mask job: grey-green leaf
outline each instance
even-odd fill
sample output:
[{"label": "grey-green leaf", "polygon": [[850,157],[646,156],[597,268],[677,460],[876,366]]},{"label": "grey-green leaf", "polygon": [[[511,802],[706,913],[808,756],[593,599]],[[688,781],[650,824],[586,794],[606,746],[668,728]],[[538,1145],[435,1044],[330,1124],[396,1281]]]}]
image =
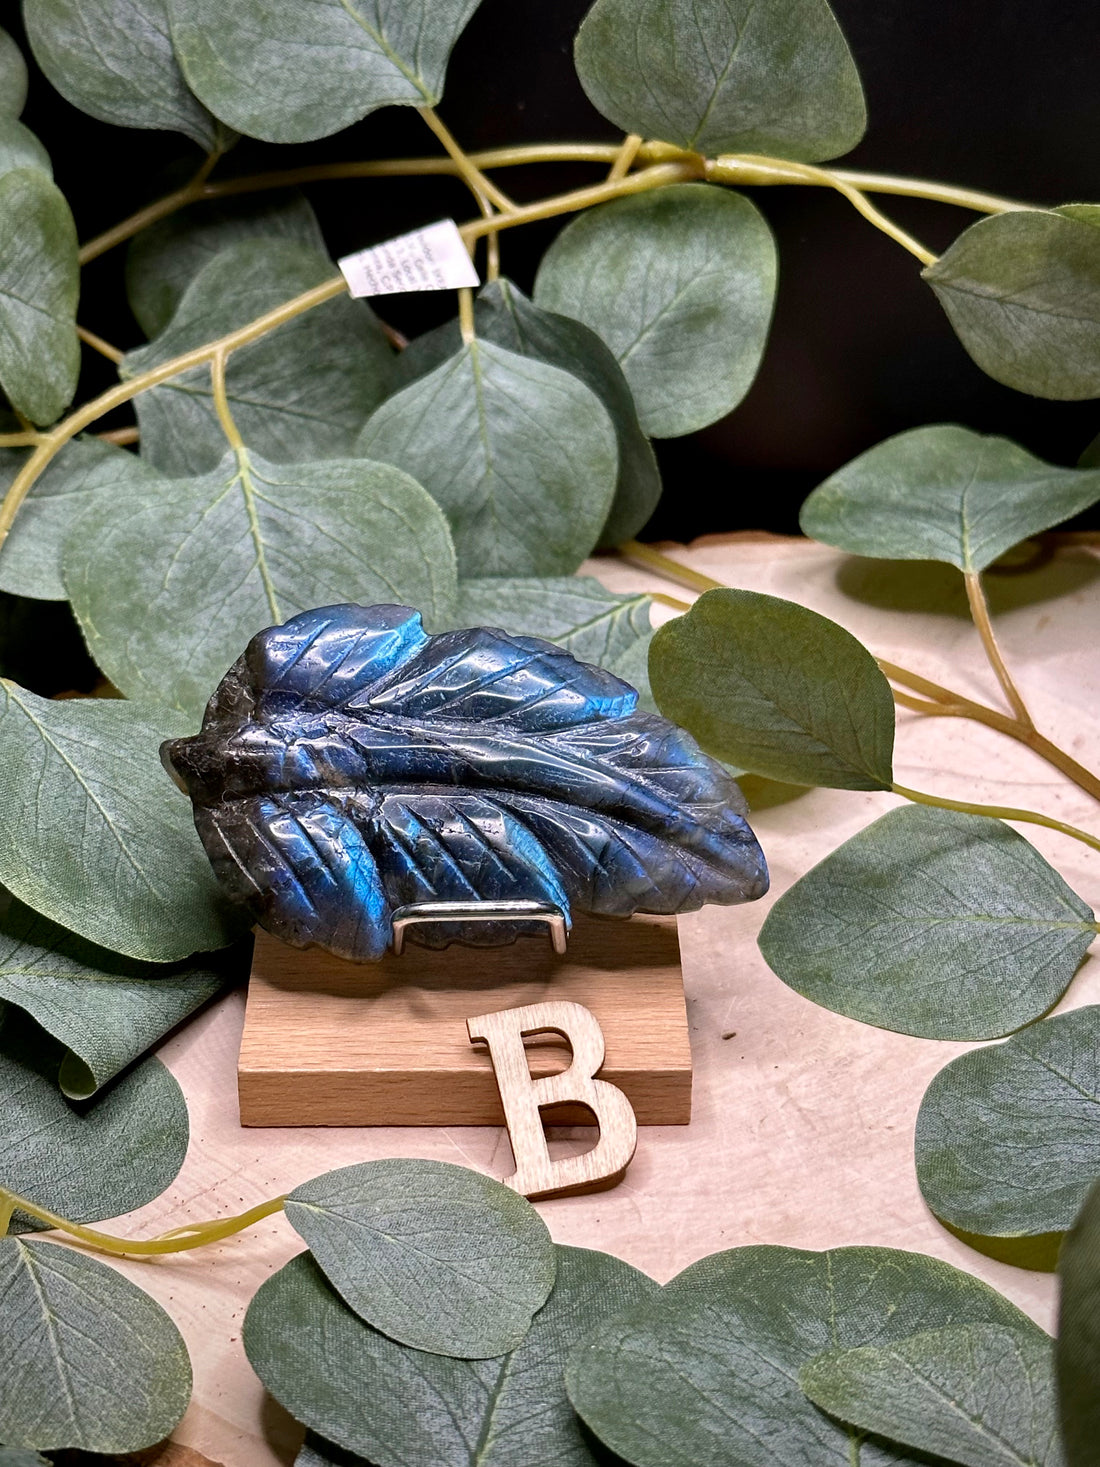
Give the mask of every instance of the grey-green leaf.
[{"label": "grey-green leaf", "polygon": [[1100,396],[1100,250],[1094,224],[1056,211],[1025,210],[986,217],[966,230],[923,275],[936,293],[964,347],[979,366],[994,379],[1016,389],[1043,398],[1074,400]]},{"label": "grey-green leaf", "polygon": [[456,612],[449,628],[432,628],[438,630],[488,625],[501,627],[508,632],[541,637],[559,644],[579,660],[611,668],[651,634],[650,611],[653,599],[646,593],[619,594],[608,590],[592,576],[537,579],[484,578],[459,582]]},{"label": "grey-green leaf", "polygon": [[12,1448],[0,1446],[0,1467],[51,1467],[50,1462],[32,1449]]},{"label": "grey-green leaf", "polygon": [[121,126],[182,132],[207,152],[224,143],[224,132],[188,88],[176,60],[169,31],[167,0],[102,0],[91,6],[79,0],[25,0],[24,13],[28,38],[34,55],[49,81],[67,100],[96,119]]},{"label": "grey-green leaf", "polygon": [[227,909],[194,830],[189,803],[167,778],[157,756],[161,741],[193,731],[190,720],[164,708],[106,699],[45,700],[7,681],[0,683],[0,821],[7,836],[0,844],[0,883],[35,910],[93,942],[135,958],[166,963],[227,945],[240,930],[240,917]]},{"label": "grey-green leaf", "polygon": [[68,206],[61,192],[38,167],[14,169],[0,178],[0,383],[13,407],[36,424],[49,425],[65,410],[75,391],[80,364],[80,346],[76,331],[76,311],[79,289],[76,229]]},{"label": "grey-green leaf", "polygon": [[[1009,1301],[976,1279],[930,1257],[883,1248],[853,1247],[818,1253],[773,1246],[753,1246],[712,1255],[684,1271],[651,1298],[596,1327],[571,1354],[565,1374],[569,1397],[586,1422],[606,1445],[637,1467],[850,1467],[858,1458],[851,1430],[819,1412],[798,1388],[798,1370],[823,1351],[887,1344],[923,1330],[959,1323],[993,1323],[1028,1331],[1034,1327]],[[908,1464],[911,1458],[899,1449],[889,1460]]]},{"label": "grey-green leaf", "polygon": [[0,27],[0,116],[18,118],[23,110],[28,92],[28,74],[26,64],[19,47],[8,32]]},{"label": "grey-green leaf", "polygon": [[115,1453],[136,1451],[159,1442],[172,1431],[188,1405],[191,1392],[191,1368],[184,1342],[168,1315],[151,1297],[115,1270],[85,1253],[44,1241],[0,1238],[0,1380],[0,1437],[11,1446],[37,1446],[46,1450],[69,1448]]},{"label": "grey-green leaf", "polygon": [[118,497],[97,494],[70,532],[64,559],[64,581],[92,657],[126,696],[145,697],[198,714],[226,671],[256,632],[307,609],[344,602],[411,604],[439,623],[452,616],[456,586],[455,556],[445,518],[425,489],[391,465],[351,459],[279,466],[245,450],[228,453],[215,471],[195,479],[156,480]]},{"label": "grey-green leaf", "polygon": [[1062,468],[1044,462],[1006,438],[982,435],[957,425],[938,424],[905,431],[873,447],[830,476],[805,500],[799,520],[806,535],[847,552],[870,557],[944,561],[967,573],[980,572],[1016,544],[1083,511],[1100,498],[1100,471]]},{"label": "grey-green leaf", "polygon": [[[596,333],[576,320],[538,308],[509,281],[503,279],[486,284],[475,301],[475,322],[478,336],[513,351],[567,370],[593,390],[609,413],[617,436],[619,465],[615,496],[598,545],[609,549],[637,535],[654,511],[662,488],[654,452],[640,425],[628,382],[610,350]],[[460,348],[461,340],[457,322],[451,322],[416,339],[397,359],[398,378],[404,383],[415,380],[442,364]]]},{"label": "grey-green leaf", "polygon": [[0,176],[19,168],[30,168],[41,172],[48,178],[52,179],[52,166],[48,152],[35,135],[25,126],[13,117],[7,117],[0,111]]},{"label": "grey-green leaf", "polygon": [[[18,1011],[7,1008],[0,1031],[0,1083],[5,1100],[0,1115],[0,1186],[70,1221],[90,1222],[121,1215],[154,1200],[173,1182],[184,1160],[189,1132],[187,1107],[179,1085],[158,1058],[148,1058],[87,1106],[74,1107],[58,1090],[58,1069],[65,1051]],[[16,1213],[17,1224],[38,1227],[28,1216]]]},{"label": "grey-green leaf", "polygon": [[917,1177],[926,1202],[937,1217],[954,1228],[989,1238],[1029,1237],[1068,1230],[1100,1170],[1100,1006],[1088,1006],[1042,1020],[999,1045],[976,1049],[954,1060],[936,1075],[925,1093],[917,1119],[915,1145]]},{"label": "grey-green leaf", "polygon": [[1060,1467],[1064,1460],[1058,1439],[1051,1339],[1035,1325],[1029,1332],[994,1324],[969,1324],[922,1332],[890,1344],[822,1353],[801,1369],[798,1382],[815,1405],[855,1427],[970,1467]]},{"label": "grey-green leaf", "polygon": [[370,418],[358,441],[357,452],[404,468],[429,490],[450,521],[461,576],[552,576],[571,573],[595,546],[608,514],[616,487],[618,459],[615,433],[606,409],[589,387],[560,368],[477,339],[437,369],[387,400]]},{"label": "grey-green leaf", "polygon": [[[231,355],[226,373],[230,408],[244,440],[274,462],[297,462],[348,454],[367,416],[388,392],[394,357],[378,322],[365,303],[340,296],[301,315]],[[154,341],[127,354],[120,370],[127,379],[244,325],[332,277],[335,269],[322,253],[297,241],[268,239],[245,240],[220,251],[187,286],[170,323]],[[141,434],[142,457],[172,477],[204,473],[215,469],[225,453],[225,438],[213,407],[210,368],[204,364],[140,395],[135,403]]]},{"label": "grey-green leaf", "polygon": [[643,431],[657,437],[679,436],[706,426],[735,409],[751,386],[766,344],[776,285],[776,250],[769,226],[754,205],[741,195],[704,184],[682,184],[623,198],[582,214],[561,232],[544,256],[536,281],[535,300],[540,307],[582,321],[606,342],[628,379]]},{"label": "grey-green leaf", "polygon": [[[68,597],[62,579],[62,548],[73,523],[97,491],[103,488],[117,500],[119,512],[125,512],[131,488],[156,484],[156,473],[136,455],[92,436],[73,439],[65,445],[35,480],[0,551],[0,590],[23,596],[62,601]],[[0,450],[0,489],[6,489],[29,456],[31,450]]]},{"label": "grey-green leaf", "polygon": [[23,1010],[66,1049],[57,1077],[63,1093],[73,1099],[85,1100],[209,999],[247,973],[247,949],[207,955],[171,966],[135,962],[91,944],[35,913],[5,893],[0,893],[0,1000]]},{"label": "grey-green leaf", "polygon": [[1058,1264],[1061,1286],[1055,1361],[1062,1433],[1068,1467],[1094,1467],[1096,1444],[1100,1437],[1100,1181],[1089,1190],[1085,1203],[1063,1243]]},{"label": "grey-green leaf", "polygon": [[393,1340],[435,1354],[473,1359],[505,1354],[519,1346],[554,1285],[557,1257],[546,1226],[528,1201],[504,1185],[470,1169],[439,1162],[390,1159],[349,1166],[312,1179],[287,1195],[285,1213],[341,1297],[360,1317]]},{"label": "grey-green leaf", "polygon": [[474,1460],[482,1467],[595,1467],[596,1459],[564,1394],[563,1365],[568,1351],[599,1321],[657,1291],[651,1280],[606,1254],[559,1247],[557,1283],[516,1352],[489,1360],[463,1360],[422,1352],[400,1345],[363,1323],[339,1298],[308,1253],[299,1255],[261,1286],[249,1307],[242,1334],[249,1360],[271,1394],[309,1428],[343,1449],[360,1454],[377,1467],[469,1467]]},{"label": "grey-green leaf", "polygon": [[895,710],[889,685],[869,652],[851,634],[821,615],[787,600],[745,590],[721,589],[705,593],[686,615],[665,624],[654,634],[649,661],[651,687],[660,711],[690,731],[707,752],[746,771],[793,783],[855,789],[890,789]]},{"label": "grey-green leaf", "polygon": [[155,336],[168,325],[188,285],[219,252],[242,241],[257,239],[285,240],[306,246],[323,255],[326,247],[315,215],[306,198],[296,190],[284,190],[271,194],[208,201],[184,208],[140,232],[130,244],[126,266],[126,289],[131,310],[147,336]]},{"label": "grey-green leaf", "polygon": [[173,38],[184,73],[194,91],[218,117],[247,135],[278,143],[306,142],[342,130],[374,110],[387,105],[434,106],[440,98],[451,49],[478,4],[478,0],[317,0],[304,8],[297,0],[234,0],[229,6],[217,0],[169,0]]},{"label": "grey-green leaf", "polygon": [[748,152],[808,161],[831,159],[851,150],[862,137],[866,124],[866,109],[858,73],[838,23],[825,0],[655,0],[596,0],[578,33],[575,48],[576,67],[585,92],[601,113],[626,131],[660,139],[703,154]]},{"label": "grey-green leaf", "polygon": [[1093,913],[1026,839],[1002,821],[911,804],[889,812],[843,844],[798,881],[772,906],[759,937],[760,950],[777,975],[800,994],[835,1012],[897,1032],[938,1039],[987,1039],[1001,1036],[1040,1017],[1061,997],[1097,933]]}]

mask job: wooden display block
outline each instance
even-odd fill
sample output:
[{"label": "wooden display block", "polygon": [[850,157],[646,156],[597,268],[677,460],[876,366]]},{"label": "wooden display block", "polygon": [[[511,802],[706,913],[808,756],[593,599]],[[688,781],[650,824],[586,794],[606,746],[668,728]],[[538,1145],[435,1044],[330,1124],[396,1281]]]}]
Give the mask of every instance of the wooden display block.
[{"label": "wooden display block", "polygon": [[[565,955],[556,955],[543,933],[501,948],[477,949],[455,945],[439,952],[409,944],[400,958],[389,954],[378,964],[352,964],[320,950],[294,949],[258,930],[237,1072],[242,1126],[502,1125],[504,1116],[490,1058],[484,1047],[469,1043],[466,1018],[552,1000],[573,1000],[592,1011],[603,1030],[607,1055],[598,1076],[624,1090],[641,1124],[687,1124],[691,1111],[691,1061],[676,919],[640,916],[623,921],[577,918]],[[538,1078],[567,1067],[569,1047],[554,1035],[538,1035],[527,1041],[532,1076]],[[590,1112],[563,1109],[545,1118],[559,1124],[590,1124]]]}]

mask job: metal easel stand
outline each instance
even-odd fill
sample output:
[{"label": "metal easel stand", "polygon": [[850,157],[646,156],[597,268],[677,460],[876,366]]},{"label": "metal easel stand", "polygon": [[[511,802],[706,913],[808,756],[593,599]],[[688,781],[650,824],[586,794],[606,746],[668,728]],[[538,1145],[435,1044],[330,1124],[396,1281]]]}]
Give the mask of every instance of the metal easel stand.
[{"label": "metal easel stand", "polygon": [[417,924],[435,924],[459,921],[468,922],[528,921],[546,923],[555,954],[565,954],[567,947],[567,927],[564,913],[556,905],[530,900],[504,900],[493,902],[468,901],[426,902],[406,904],[395,909],[392,922],[394,955],[399,957],[403,953],[406,929]]}]

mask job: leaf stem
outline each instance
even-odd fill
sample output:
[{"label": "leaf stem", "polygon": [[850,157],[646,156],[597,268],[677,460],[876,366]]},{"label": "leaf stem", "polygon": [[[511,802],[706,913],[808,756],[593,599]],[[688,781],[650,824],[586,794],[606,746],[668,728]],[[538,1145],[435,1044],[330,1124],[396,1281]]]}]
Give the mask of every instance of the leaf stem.
[{"label": "leaf stem", "polygon": [[117,364],[123,360],[124,353],[102,338],[88,330],[78,325],[76,328],[79,339],[103,356]]},{"label": "leaf stem", "polygon": [[10,448],[33,447],[44,441],[46,435],[33,429],[7,434],[0,434],[0,448]]},{"label": "leaf stem", "polygon": [[96,436],[104,441],[120,446],[124,446],[140,442],[140,429],[135,425],[98,433]]},{"label": "leaf stem", "polygon": [[454,163],[458,172],[476,197],[481,193],[503,211],[511,211],[515,207],[511,199],[489,179],[465,152],[431,107],[419,107],[417,111],[439,140]]},{"label": "leaf stem", "polygon": [[226,369],[229,352],[223,348],[215,352],[210,364],[213,402],[218,419],[230,447],[239,453],[244,447],[244,442],[231,413],[226,384]]},{"label": "leaf stem", "polygon": [[629,172],[633,165],[643,141],[641,135],[634,133],[627,135],[617,153],[607,176],[608,181],[613,181],[625,177]]},{"label": "leaf stem", "polygon": [[955,800],[910,789],[895,783],[890,786],[894,793],[916,803],[1000,819],[1037,824],[1060,832],[1084,843],[1096,850],[1100,850],[1100,838],[1078,828],[1037,812],[1008,807],[985,805]]},{"label": "leaf stem", "polygon": [[988,606],[980,576],[978,572],[968,572],[963,574],[972,617],[979,634],[989,662],[1020,724],[1025,728],[1034,729],[1033,720],[1005,664],[994,634]]},{"label": "leaf stem", "polygon": [[151,1239],[139,1240],[121,1238],[65,1219],[4,1188],[0,1188],[0,1220],[6,1207],[25,1213],[101,1252],[119,1256],[151,1256],[186,1251],[229,1237],[282,1210],[286,1198],[282,1195],[258,1205],[241,1214],[175,1229]]},{"label": "leaf stem", "polygon": [[468,287],[462,287],[457,291],[459,314],[459,320],[462,340],[464,345],[470,345],[476,338],[473,296],[472,289]]}]

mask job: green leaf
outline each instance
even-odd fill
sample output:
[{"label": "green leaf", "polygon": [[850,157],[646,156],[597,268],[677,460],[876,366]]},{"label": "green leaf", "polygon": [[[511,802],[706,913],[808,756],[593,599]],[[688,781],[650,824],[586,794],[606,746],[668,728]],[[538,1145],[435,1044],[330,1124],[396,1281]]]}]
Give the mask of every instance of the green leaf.
[{"label": "green leaf", "polygon": [[917,1117],[915,1147],[917,1178],[926,1202],[939,1219],[954,1228],[987,1238],[1032,1237],[1069,1228],[1100,1168],[1100,1006],[1088,1006],[1040,1021],[999,1045],[981,1048],[960,1056],[937,1074],[926,1091]]},{"label": "green leaf", "polygon": [[1084,1205],[1064,1241],[1058,1262],[1061,1290],[1055,1358],[1062,1435],[1069,1467],[1094,1467],[1096,1441],[1100,1438],[1100,1182],[1091,1187]]},{"label": "green leaf", "polygon": [[5,773],[0,789],[0,820],[6,835],[0,846],[0,883],[33,909],[95,943],[136,958],[165,963],[227,945],[240,930],[241,917],[227,908],[193,827],[189,803],[166,776],[157,759],[161,741],[192,731],[190,720],[171,710],[105,699],[44,700],[7,681],[0,684],[0,761]]},{"label": "green leaf", "polygon": [[1061,468],[1045,463],[1006,438],[982,435],[961,427],[945,424],[917,428],[887,439],[845,465],[811,493],[803,505],[799,524],[806,535],[850,553],[879,558],[945,561],[966,573],[981,572],[1014,545],[1082,511],[1100,499],[1100,472]]},{"label": "green leaf", "polygon": [[[5,1101],[0,1113],[0,1186],[70,1221],[90,1222],[121,1215],[154,1200],[171,1184],[182,1166],[189,1136],[188,1112],[180,1087],[160,1060],[150,1057],[109,1088],[89,1106],[74,1107],[58,1090],[58,1070],[65,1052],[22,1013],[7,1008],[0,1031],[0,1085]],[[41,1225],[17,1212],[17,1230]]]},{"label": "green leaf", "polygon": [[816,1406],[853,1426],[970,1467],[1059,1467],[1063,1460],[1058,1440],[1051,1339],[1035,1325],[1028,1331],[991,1324],[969,1324],[922,1332],[887,1345],[823,1353],[801,1369],[798,1382]]},{"label": "green leaf", "polygon": [[[600,548],[611,548],[636,535],[652,515],[662,489],[654,451],[639,424],[633,398],[621,368],[601,338],[580,322],[538,308],[507,279],[487,283],[475,301],[475,321],[477,336],[513,351],[567,370],[592,390],[607,409],[616,432],[620,463],[614,499],[599,541]],[[403,384],[425,375],[453,355],[462,345],[457,320],[417,338],[398,358],[398,377]]]},{"label": "green leaf", "polygon": [[986,217],[967,229],[923,275],[935,292],[967,352],[988,375],[1008,386],[1043,398],[1075,400],[1100,396],[1100,252],[1092,223],[1054,211],[1024,210]]},{"label": "green leaf", "polygon": [[100,0],[90,7],[81,0],[24,0],[24,15],[29,44],[46,77],[67,100],[96,119],[126,127],[177,131],[189,137],[206,152],[225,145],[224,131],[188,88],[175,57],[169,32],[167,0]]},{"label": "green leaf", "polygon": [[776,284],[776,248],[766,220],[746,197],[710,185],[683,184],[619,199],[580,215],[559,234],[544,256],[536,281],[535,300],[540,307],[580,320],[599,335],[614,353],[629,383],[643,430],[656,437],[676,437],[699,429],[727,415],[745,396],[756,374],[767,339]]},{"label": "green leaf", "polygon": [[344,602],[411,604],[441,622],[452,613],[456,586],[455,558],[445,518],[428,493],[407,475],[388,465],[349,459],[278,466],[249,451],[229,452],[215,471],[195,479],[152,481],[120,496],[97,495],[71,530],[64,559],[64,582],[93,658],[120,691],[200,714],[216,685],[255,633],[304,610]]},{"label": "green leaf", "polygon": [[80,348],[75,321],[79,287],[76,229],[68,206],[61,192],[39,168],[17,168],[0,178],[0,383],[13,407],[36,424],[49,425],[65,410],[75,391],[80,364]]},{"label": "green leaf", "polygon": [[543,637],[562,646],[579,660],[611,668],[651,633],[650,612],[652,598],[646,593],[620,594],[606,590],[596,578],[584,576],[537,579],[484,578],[459,582],[457,610],[448,627],[432,628],[441,630],[488,625],[500,627],[511,633]]},{"label": "green leaf", "polygon": [[0,27],[0,116],[18,118],[23,110],[28,92],[28,76],[26,64],[20,48],[8,32]]},{"label": "green leaf", "polygon": [[766,961],[789,987],[833,1012],[897,1032],[938,1039],[990,1039],[1038,1019],[1062,996],[1097,932],[1092,912],[1027,840],[1002,821],[911,804],[888,812],[842,845],[792,886],[771,908],[758,940]]},{"label": "green leaf", "polygon": [[19,168],[28,168],[42,172],[47,178],[52,179],[52,166],[48,152],[34,134],[15,118],[4,116],[0,111],[0,176]]},{"label": "green leaf", "polygon": [[[590,1428],[613,1450],[637,1467],[851,1467],[862,1456],[850,1430],[820,1413],[798,1389],[798,1371],[822,1351],[888,1344],[921,1331],[958,1323],[994,1323],[1027,1331],[1034,1327],[1010,1302],[981,1282],[931,1257],[884,1248],[853,1247],[817,1253],[774,1246],[753,1246],[712,1255],[684,1271],[651,1298],[601,1324],[571,1353],[565,1374],[569,1397]],[[912,1460],[899,1450],[897,1456],[863,1454],[864,1465]]]},{"label": "green leaf", "polygon": [[624,130],[663,140],[705,155],[743,151],[806,161],[831,159],[849,151],[862,137],[866,124],[866,109],[857,69],[834,15],[823,0],[621,0],[596,0],[577,34],[575,61],[583,89],[600,112]]},{"label": "green leaf", "polygon": [[192,279],[221,251],[245,240],[272,239],[298,243],[324,255],[326,246],[314,213],[306,198],[296,190],[282,190],[273,194],[207,201],[184,208],[140,232],[130,244],[126,266],[126,290],[132,312],[147,336],[153,337],[168,325]]},{"label": "green leaf", "polygon": [[318,0],[306,7],[293,0],[235,0],[229,6],[217,0],[169,0],[173,39],[186,78],[193,90],[218,117],[249,136],[280,143],[305,142],[338,132],[380,107],[391,105],[433,106],[439,101],[451,49],[476,8],[479,0]]},{"label": "green leaf", "polygon": [[[34,482],[0,551],[0,589],[18,595],[56,601],[68,599],[62,577],[62,548],[73,523],[97,490],[106,489],[118,502],[119,510],[124,511],[132,488],[157,484],[157,475],[138,456],[94,437],[77,437],[66,444]],[[7,489],[30,454],[31,450],[0,450],[0,493]]]},{"label": "green leaf", "polygon": [[558,1258],[545,1225],[531,1204],[507,1186],[466,1168],[433,1161],[390,1159],[348,1166],[312,1179],[287,1195],[286,1218],[305,1241],[331,1284],[356,1314],[394,1341],[440,1355],[479,1359],[506,1353],[519,1346],[553,1287]]},{"label": "green leaf", "polygon": [[[226,374],[231,412],[244,439],[273,462],[297,462],[348,454],[367,416],[387,393],[394,358],[377,319],[363,302],[341,296],[299,316],[230,356]],[[244,325],[333,276],[333,266],[321,252],[290,240],[252,239],[220,251],[187,286],[172,321],[154,341],[127,354],[119,370],[128,379]],[[166,474],[177,477],[210,472],[223,458],[227,444],[213,406],[210,368],[204,364],[140,395],[135,403],[141,434],[142,457]]]},{"label": "green leaf", "polygon": [[384,402],[371,417],[358,440],[357,452],[404,468],[429,490],[450,521],[461,576],[551,576],[571,573],[595,546],[611,505],[618,473],[615,433],[605,407],[587,386],[560,368],[476,339],[437,369]]},{"label": "green leaf", "polygon": [[117,1453],[134,1451],[155,1444],[172,1431],[190,1402],[191,1368],[184,1342],[168,1315],[145,1292],[110,1267],[79,1251],[38,1240],[0,1239],[0,1375],[0,1436],[11,1446],[36,1446],[46,1450],[68,1448]]},{"label": "green leaf", "polygon": [[66,1049],[57,1078],[64,1094],[84,1101],[204,1003],[247,972],[247,945],[223,955],[210,955],[173,967],[135,962],[91,944],[38,915],[6,894],[0,894],[0,1000],[22,1009]]},{"label": "green leaf", "polygon": [[894,723],[893,698],[888,684],[871,655],[851,634],[821,615],[787,600],[745,590],[721,589],[704,593],[687,614],[661,626],[653,637],[649,667],[653,693],[661,712],[690,731],[706,751],[745,770],[789,783],[856,789],[890,789]]},{"label": "green leaf", "polygon": [[30,1449],[16,1448],[9,1448],[0,1446],[0,1467],[51,1467],[50,1463],[37,1453]]},{"label": "green leaf", "polygon": [[394,1342],[362,1322],[335,1294],[309,1253],[300,1254],[261,1286],[249,1306],[242,1333],[249,1361],[270,1393],[298,1419],[331,1443],[364,1456],[377,1467],[467,1467],[475,1459],[481,1467],[595,1467],[595,1460],[565,1395],[562,1373],[566,1354],[597,1322],[657,1290],[651,1280],[606,1254],[559,1247],[557,1284],[517,1351],[491,1360],[463,1360],[421,1352]]}]

